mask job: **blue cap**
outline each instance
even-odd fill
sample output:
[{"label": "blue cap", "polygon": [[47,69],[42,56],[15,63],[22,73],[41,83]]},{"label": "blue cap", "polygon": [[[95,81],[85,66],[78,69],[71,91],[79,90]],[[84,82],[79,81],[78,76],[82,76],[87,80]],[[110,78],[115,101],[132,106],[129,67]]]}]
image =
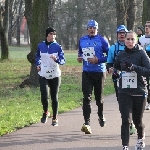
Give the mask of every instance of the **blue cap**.
[{"label": "blue cap", "polygon": [[121,32],[119,31],[124,30],[126,32],[128,32],[127,28],[123,25],[120,25],[117,30],[117,32]]},{"label": "blue cap", "polygon": [[90,20],[87,25],[87,29],[89,27],[96,27],[97,30],[98,28],[98,23],[94,20]]}]

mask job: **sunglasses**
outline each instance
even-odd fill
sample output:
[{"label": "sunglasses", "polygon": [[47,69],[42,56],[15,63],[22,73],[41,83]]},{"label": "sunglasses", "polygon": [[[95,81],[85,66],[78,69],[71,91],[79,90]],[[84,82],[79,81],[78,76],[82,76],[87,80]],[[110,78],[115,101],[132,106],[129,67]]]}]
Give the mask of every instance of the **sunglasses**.
[{"label": "sunglasses", "polygon": [[146,25],[144,26],[150,28],[150,25]]},{"label": "sunglasses", "polygon": [[118,34],[125,34],[127,32],[118,32]]}]

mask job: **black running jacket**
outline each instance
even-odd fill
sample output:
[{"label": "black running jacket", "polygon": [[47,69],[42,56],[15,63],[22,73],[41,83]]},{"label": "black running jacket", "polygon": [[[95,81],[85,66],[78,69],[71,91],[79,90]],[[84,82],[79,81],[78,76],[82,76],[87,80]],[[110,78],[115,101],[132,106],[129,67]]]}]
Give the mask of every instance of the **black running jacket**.
[{"label": "black running jacket", "polygon": [[[144,50],[138,44],[132,49],[128,49],[125,45],[125,50],[120,52],[116,57],[114,64],[114,69],[116,69],[120,71],[120,76],[119,81],[118,92],[121,93],[125,93],[129,95],[138,96],[143,96],[147,94],[147,84],[145,76],[150,76],[150,59]],[[137,74],[137,88],[122,88],[122,75],[123,71],[130,72],[132,72],[126,69],[128,68],[124,68],[124,62],[129,62],[133,64],[132,71],[135,71]]]}]

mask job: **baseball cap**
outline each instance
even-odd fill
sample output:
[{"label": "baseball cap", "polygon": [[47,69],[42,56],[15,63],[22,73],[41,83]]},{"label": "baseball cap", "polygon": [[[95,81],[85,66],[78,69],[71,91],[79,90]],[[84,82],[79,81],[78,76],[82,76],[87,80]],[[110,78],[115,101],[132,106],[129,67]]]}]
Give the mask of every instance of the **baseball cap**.
[{"label": "baseball cap", "polygon": [[87,25],[87,29],[89,27],[96,27],[97,30],[98,28],[98,23],[94,20],[90,20]]},{"label": "baseball cap", "polygon": [[124,30],[126,32],[128,32],[127,28],[123,25],[120,25],[117,30],[117,32],[121,32],[119,31]]}]

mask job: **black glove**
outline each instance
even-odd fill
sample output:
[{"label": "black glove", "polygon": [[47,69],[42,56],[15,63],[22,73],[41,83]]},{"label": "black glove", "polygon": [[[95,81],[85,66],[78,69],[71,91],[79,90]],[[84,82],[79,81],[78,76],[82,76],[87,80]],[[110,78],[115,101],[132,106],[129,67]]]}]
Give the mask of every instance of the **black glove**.
[{"label": "black glove", "polygon": [[119,74],[116,72],[115,71],[112,75],[113,82],[114,81],[115,81],[119,78]]},{"label": "black glove", "polygon": [[132,69],[133,64],[131,62],[127,61],[126,60],[123,64],[123,67],[129,71],[133,70]]}]

